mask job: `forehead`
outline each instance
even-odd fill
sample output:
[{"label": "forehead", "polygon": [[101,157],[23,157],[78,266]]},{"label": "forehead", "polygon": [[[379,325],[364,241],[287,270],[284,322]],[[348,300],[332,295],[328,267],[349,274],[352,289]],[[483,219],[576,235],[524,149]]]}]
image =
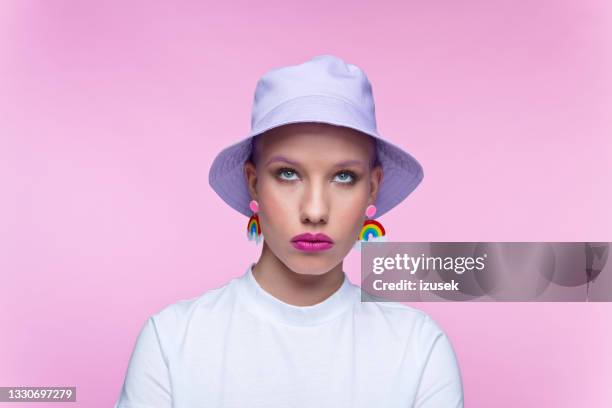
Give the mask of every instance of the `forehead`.
[{"label": "forehead", "polygon": [[272,155],[282,154],[291,155],[296,159],[314,156],[321,160],[327,158],[334,160],[341,158],[368,158],[373,154],[374,146],[370,136],[349,128],[321,123],[298,123],[281,126],[270,130],[259,137],[256,144],[257,153],[260,158],[268,157]]}]

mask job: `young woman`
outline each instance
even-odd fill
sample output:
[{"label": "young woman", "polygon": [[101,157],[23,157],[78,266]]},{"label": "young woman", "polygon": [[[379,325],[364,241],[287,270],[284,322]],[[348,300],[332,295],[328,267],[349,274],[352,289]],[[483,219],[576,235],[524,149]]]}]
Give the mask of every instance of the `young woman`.
[{"label": "young woman", "polygon": [[373,235],[363,234],[364,226],[376,215],[382,215],[405,199],[423,179],[422,166],[410,155],[377,134],[371,85],[362,70],[331,55],[322,55],[298,65],[273,69],[261,78],[256,88],[251,131],[247,137],[223,150],[214,161],[208,178],[212,187],[228,205],[249,217],[248,237],[263,246],[258,262],[249,264],[244,274],[197,297],[169,305],[147,320],[137,340],[116,408],[225,407],[464,407],[460,370],[450,341],[440,327],[424,312],[396,302],[361,302],[361,288],[349,281],[343,269],[343,260],[352,248]]}]

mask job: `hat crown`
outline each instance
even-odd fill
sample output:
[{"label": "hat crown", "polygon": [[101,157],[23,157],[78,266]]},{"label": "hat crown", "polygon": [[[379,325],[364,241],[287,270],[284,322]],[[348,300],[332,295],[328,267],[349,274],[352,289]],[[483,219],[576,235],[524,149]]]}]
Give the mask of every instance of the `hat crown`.
[{"label": "hat crown", "polygon": [[252,129],[257,128],[258,123],[277,107],[286,102],[297,98],[318,95],[341,99],[350,104],[369,122],[369,127],[376,130],[375,106],[371,84],[363,70],[355,65],[347,63],[342,59],[332,55],[325,54],[316,56],[302,64],[281,67],[270,70],[259,79],[256,86],[252,110],[251,123]]}]

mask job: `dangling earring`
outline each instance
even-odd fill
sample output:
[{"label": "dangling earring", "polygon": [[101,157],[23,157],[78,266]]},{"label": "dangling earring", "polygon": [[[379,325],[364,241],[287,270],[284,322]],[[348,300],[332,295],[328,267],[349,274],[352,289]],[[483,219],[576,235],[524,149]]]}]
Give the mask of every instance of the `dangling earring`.
[{"label": "dangling earring", "polygon": [[[385,242],[387,241],[385,229],[381,223],[372,219],[367,219],[369,220],[365,220],[361,230],[353,248],[361,251],[361,244],[364,242]],[[371,218],[375,215],[377,208],[373,205],[369,205],[366,210],[366,217]]]},{"label": "dangling earring", "polygon": [[259,219],[257,214],[258,210],[258,204],[256,200],[252,200],[249,205],[250,209],[255,213],[250,217],[247,226],[247,237],[250,241],[254,241],[258,246],[261,241],[262,237],[260,224]]}]

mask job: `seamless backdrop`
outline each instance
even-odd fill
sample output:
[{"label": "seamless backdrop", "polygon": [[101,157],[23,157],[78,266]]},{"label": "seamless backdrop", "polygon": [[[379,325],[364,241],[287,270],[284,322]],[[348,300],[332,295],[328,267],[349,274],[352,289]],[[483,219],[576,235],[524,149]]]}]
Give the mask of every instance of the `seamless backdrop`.
[{"label": "seamless backdrop", "polygon": [[[612,122],[612,3],[606,0],[348,1],[268,2],[3,0],[0,14],[0,385],[76,385],[78,403],[65,406],[108,407],[117,399],[134,342],[146,318],[172,302],[196,296],[242,274],[260,251],[244,237],[247,219],[226,206],[207,185],[208,169],[216,152],[248,132],[255,81],[271,67],[297,63],[321,53],[332,53],[364,68],[373,84],[380,132],[415,155],[425,167],[425,179],[409,199],[381,219],[393,241],[612,241]],[[462,369],[466,407],[609,407],[612,403],[612,305],[605,303],[419,303],[445,330],[453,342]],[[359,282],[359,255],[353,252],[344,267],[353,282]]]}]

